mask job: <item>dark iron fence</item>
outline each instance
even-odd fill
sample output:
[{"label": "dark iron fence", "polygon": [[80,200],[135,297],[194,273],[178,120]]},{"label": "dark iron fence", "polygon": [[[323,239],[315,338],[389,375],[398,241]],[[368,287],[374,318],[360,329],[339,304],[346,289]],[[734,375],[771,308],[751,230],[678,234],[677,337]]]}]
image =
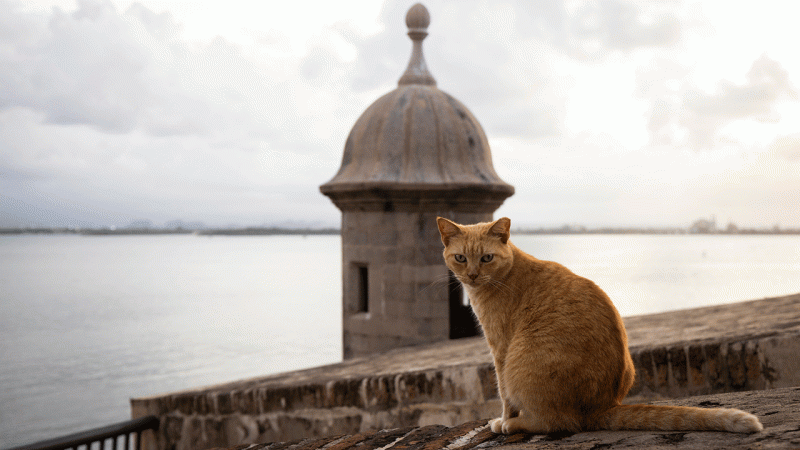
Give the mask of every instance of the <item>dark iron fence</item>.
[{"label": "dark iron fence", "polygon": [[70,435],[13,448],[8,450],[61,450],[72,449],[77,450],[81,447],[90,450],[94,447],[102,450],[107,448],[107,441],[110,441],[110,449],[115,450],[128,450],[132,444],[134,449],[139,450],[141,443],[141,432],[147,430],[157,431],[159,426],[159,419],[154,416],[147,416],[141,418],[81,432]]}]

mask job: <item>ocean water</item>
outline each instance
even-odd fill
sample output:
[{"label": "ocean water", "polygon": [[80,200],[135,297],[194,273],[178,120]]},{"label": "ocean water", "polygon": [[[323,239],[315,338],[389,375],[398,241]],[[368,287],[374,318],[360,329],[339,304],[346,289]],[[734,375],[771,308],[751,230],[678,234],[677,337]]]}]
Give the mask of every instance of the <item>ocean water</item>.
[{"label": "ocean water", "polygon": [[539,258],[560,262],[576,273],[591,279],[607,293],[623,316],[644,314],[757,299],[800,292],[800,236],[788,235],[556,235],[545,236],[511,236],[517,246]]},{"label": "ocean water", "polygon": [[202,237],[189,235],[153,236],[0,236],[0,449],[130,419],[129,398],[145,396],[340,361],[341,357],[341,260],[338,236]]},{"label": "ocean water", "polygon": [[[341,256],[339,236],[127,236],[0,236],[0,449],[130,419],[129,399],[330,363],[341,360]],[[578,274],[589,277],[608,292],[624,316],[761,298],[800,292],[800,236],[519,235],[512,238],[518,246],[540,258],[561,262]]]}]

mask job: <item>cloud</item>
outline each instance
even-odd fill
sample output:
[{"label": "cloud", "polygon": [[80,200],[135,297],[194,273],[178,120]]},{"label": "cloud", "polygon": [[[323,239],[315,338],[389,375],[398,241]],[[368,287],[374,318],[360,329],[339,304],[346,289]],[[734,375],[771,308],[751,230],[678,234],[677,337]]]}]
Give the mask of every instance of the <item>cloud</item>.
[{"label": "cloud", "polygon": [[[271,217],[338,221],[337,209],[316,189],[337,170],[346,136],[361,113],[381,95],[395,88],[412,52],[403,17],[413,0],[385,1],[377,25],[364,27],[347,19],[292,33],[278,27],[265,31],[238,29],[231,35],[189,40],[183,30],[218,24],[181,22],[181,18],[133,2],[125,11],[104,0],[84,0],[73,10],[32,13],[7,0],[0,0],[0,128],[4,147],[0,155],[0,188],[18,217],[27,213],[56,219],[122,225],[129,219],[149,219],[157,223],[178,218],[220,224],[269,222]],[[781,107],[797,95],[786,68],[770,57],[759,58],[740,79],[718,70],[715,79],[725,79],[714,89],[700,89],[687,49],[692,16],[674,2],[592,2],[469,0],[428,4],[432,20],[424,47],[428,65],[440,88],[462,101],[479,119],[491,141],[498,171],[519,190],[507,204],[520,218],[540,205],[548,208],[548,220],[592,223],[626,222],[616,211],[632,211],[644,204],[652,220],[672,223],[683,202],[657,216],[656,210],[692,194],[675,186],[695,183],[699,192],[723,189],[725,183],[703,184],[701,171],[717,171],[716,157],[734,169],[741,161],[721,151],[692,152],[688,148],[705,148],[725,138],[738,123],[776,120],[793,113]],[[794,131],[783,126],[773,146],[774,160],[798,161]],[[232,12],[228,32],[241,24]],[[677,224],[697,218],[693,210]],[[793,183],[790,173],[779,179]]]},{"label": "cloud", "polygon": [[683,145],[697,149],[710,149],[719,141],[722,128],[738,120],[752,120],[760,122],[775,122],[781,119],[776,108],[782,101],[796,101],[799,95],[791,82],[787,71],[781,64],[766,55],[762,55],[752,63],[743,83],[738,84],[724,79],[719,81],[715,92],[707,92],[689,83],[687,79],[691,74],[690,70],[673,61],[662,59],[654,61],[648,70],[642,70],[637,73],[637,95],[649,99],[648,127],[652,144]]},{"label": "cloud", "polygon": [[746,83],[738,85],[723,79],[719,84],[718,91],[712,94],[708,94],[692,90],[687,93],[684,101],[688,109],[700,115],[713,116],[732,119],[738,119],[751,117],[761,121],[770,121],[774,111],[774,104],[779,100],[786,98],[797,98],[797,94],[790,81],[787,72],[780,64],[763,54],[759,59],[755,60],[746,76]]},{"label": "cloud", "polygon": [[[10,32],[2,36],[5,63],[0,68],[0,109],[26,108],[41,114],[45,123],[68,126],[83,125],[108,133],[127,133],[137,130],[154,136],[223,134],[231,137],[282,140],[284,145],[296,138],[306,136],[307,124],[298,123],[296,117],[301,114],[302,83],[292,79],[291,67],[299,61],[252,58],[239,46],[219,37],[208,42],[187,42],[180,38],[180,26],[169,13],[157,14],[136,2],[122,14],[109,2],[85,0],[79,3],[75,11],[70,13],[54,8],[51,14],[37,17],[7,3],[5,9],[11,13],[4,19],[14,29],[26,29],[28,32]],[[289,70],[283,73],[273,70],[272,64]]]},{"label": "cloud", "polygon": [[[157,14],[136,2],[122,14],[109,2],[87,0],[79,3],[75,12],[66,12],[57,8],[43,15],[27,12],[17,5],[0,0],[4,13],[0,19],[0,135],[4,136],[0,162],[0,179],[4,186],[3,215],[15,204],[15,217],[28,210],[37,217],[49,217],[60,224],[90,223],[124,225],[124,218],[134,217],[167,220],[183,217],[222,222],[261,223],[274,215],[303,215],[295,206],[309,203],[311,191],[315,210],[332,212],[336,209],[315,188],[335,173],[349,122],[360,106],[354,96],[342,95],[343,88],[334,87],[344,71],[336,53],[319,51],[320,58],[307,60],[308,77],[302,77],[301,57],[270,55],[269,42],[249,51],[219,36],[206,42],[183,41],[178,22],[168,13]],[[290,165],[285,157],[267,165],[268,155],[297,155]],[[90,215],[91,210],[112,212]]]},{"label": "cloud", "polygon": [[[35,38],[7,36],[4,43],[10,54],[4,55],[9,64],[3,66],[0,76],[2,88],[0,103],[4,108],[25,107],[44,113],[46,122],[65,125],[76,124],[89,124],[108,131],[123,132],[131,130],[136,124],[135,112],[145,106],[149,96],[146,84],[139,75],[145,67],[147,56],[141,47],[127,38],[124,29],[128,28],[109,4],[85,2],[72,16],[55,7],[47,23],[35,23],[38,34]],[[33,22],[32,18],[10,8],[12,18],[7,20],[17,23]]]},{"label": "cloud", "polygon": [[[430,4],[431,24],[424,48],[427,63],[440,88],[462,101],[479,119],[491,137],[514,137],[537,138],[563,135],[568,93],[574,82],[572,75],[564,72],[564,65],[560,63],[565,57],[581,64],[601,61],[616,53],[629,53],[637,49],[673,45],[680,37],[680,20],[670,9],[651,4],[621,1],[588,3],[569,9],[565,2],[554,0],[498,2],[475,0],[453,3]],[[411,48],[403,18],[410,3],[402,1],[387,1],[380,16],[385,31],[358,44],[357,68],[353,76],[353,89],[361,92],[379,89],[391,89],[404,71]]]},{"label": "cloud", "polygon": [[[268,149],[219,148],[218,143],[201,136],[175,136],[153,137],[139,132],[109,134],[90,129],[36,123],[31,112],[13,111],[0,114],[0,134],[6,138],[0,157],[0,226],[7,226],[12,218],[19,224],[49,225],[68,226],[127,225],[130,221],[148,219],[158,224],[174,219],[197,220],[216,225],[268,223],[289,218],[301,220],[310,215],[314,220],[329,219],[328,224],[335,224],[335,207],[315,189],[330,175],[337,164],[336,158],[323,159],[318,155],[305,155]],[[30,221],[22,221],[27,213]]]},{"label": "cloud", "polygon": [[769,150],[777,156],[786,160],[793,162],[800,162],[800,133],[788,135],[778,137],[770,146]]},{"label": "cloud", "polygon": [[535,38],[578,60],[602,60],[615,52],[627,53],[642,48],[667,47],[676,44],[681,38],[681,19],[672,5],[655,2],[605,1],[593,1],[574,3],[552,0],[523,1],[519,0],[514,3],[517,27],[522,35],[531,38]]}]

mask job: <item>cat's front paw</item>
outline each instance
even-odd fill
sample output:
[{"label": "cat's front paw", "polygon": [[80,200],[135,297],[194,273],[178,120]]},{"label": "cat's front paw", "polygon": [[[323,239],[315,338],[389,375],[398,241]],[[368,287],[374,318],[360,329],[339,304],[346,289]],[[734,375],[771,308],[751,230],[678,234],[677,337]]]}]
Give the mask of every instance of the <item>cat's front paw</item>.
[{"label": "cat's front paw", "polygon": [[489,421],[489,426],[492,432],[498,434],[503,434],[502,426],[504,421],[502,417],[501,417]]},{"label": "cat's front paw", "polygon": [[519,418],[510,418],[507,420],[503,421],[501,428],[501,433],[509,435],[527,431]]}]

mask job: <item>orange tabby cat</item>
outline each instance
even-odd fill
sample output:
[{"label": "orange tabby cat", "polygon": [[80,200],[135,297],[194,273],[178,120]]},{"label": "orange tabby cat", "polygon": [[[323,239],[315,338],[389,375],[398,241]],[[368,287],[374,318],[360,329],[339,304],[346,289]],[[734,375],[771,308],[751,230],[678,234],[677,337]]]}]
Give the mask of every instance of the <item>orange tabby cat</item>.
[{"label": "orange tabby cat", "polygon": [[634,367],[628,349],[626,332],[619,314],[606,294],[591,281],[576,275],[558,263],[539,260],[523,252],[509,241],[510,219],[502,218],[490,223],[460,225],[439,217],[437,221],[443,243],[445,262],[465,288],[494,359],[499,395],[503,405],[502,416],[489,422],[493,432],[509,434],[520,432],[541,433],[603,429],[614,430],[716,430],[746,433],[764,429],[755,415],[734,409],[708,409],[687,407],[620,404],[634,382]]}]

